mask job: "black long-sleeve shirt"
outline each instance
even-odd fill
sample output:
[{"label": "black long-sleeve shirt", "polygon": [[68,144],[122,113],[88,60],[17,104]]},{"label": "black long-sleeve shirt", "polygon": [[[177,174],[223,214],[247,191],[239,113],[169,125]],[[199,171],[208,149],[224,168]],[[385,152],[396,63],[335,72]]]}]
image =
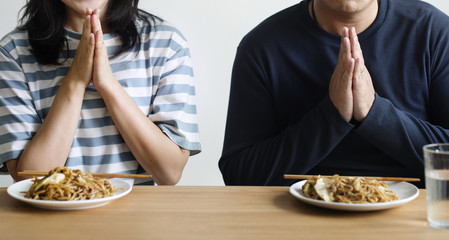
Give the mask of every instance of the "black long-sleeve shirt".
[{"label": "black long-sleeve shirt", "polygon": [[238,48],[233,70],[229,106],[223,152],[219,164],[226,185],[290,185],[292,181],[283,179],[283,174],[360,175],[418,177],[423,180],[418,186],[423,187],[424,173],[422,146],[428,143],[449,141],[449,17],[430,5],[416,0],[380,0],[378,15],[373,24],[358,35],[367,68],[372,78],[376,92],[375,101],[367,117],[362,123],[355,125],[344,120],[332,104],[328,96],[329,82],[336,65],[341,40],[340,36],[328,33],[315,24],[308,12],[306,0],[267,19],[245,36]]}]

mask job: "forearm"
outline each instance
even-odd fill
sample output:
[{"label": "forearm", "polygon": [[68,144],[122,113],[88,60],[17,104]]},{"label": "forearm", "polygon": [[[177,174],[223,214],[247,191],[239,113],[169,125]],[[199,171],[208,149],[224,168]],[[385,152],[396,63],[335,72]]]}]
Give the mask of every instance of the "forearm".
[{"label": "forearm", "polygon": [[138,107],[132,99],[121,86],[117,83],[100,90],[100,93],[104,100],[107,108],[116,126],[127,145],[137,160],[147,172],[151,173],[155,181],[161,185],[174,185],[179,181],[183,170],[189,156],[189,151],[182,149],[176,144],[155,125]]},{"label": "forearm", "polygon": [[375,103],[370,113],[363,123],[354,131],[397,161],[420,174],[423,174],[424,167],[422,149],[423,145],[435,142],[449,142],[449,130],[413,116],[413,115],[398,109],[388,100],[382,97],[376,96]]},{"label": "forearm", "polygon": [[36,134],[26,147],[16,163],[15,172],[11,173],[17,181],[16,172],[26,170],[42,170],[46,171],[58,166],[63,166],[69,154],[78,123],[85,89],[83,85],[74,84],[67,80],[62,83],[55,97],[48,114]]},{"label": "forearm", "polygon": [[[298,123],[288,127],[276,135],[264,139],[260,141],[255,141],[247,145],[246,141],[241,139],[241,137],[233,137],[233,132],[242,132],[246,127],[241,125],[244,121],[227,122],[228,124],[223,155],[220,161],[220,167],[226,184],[233,185],[237,184],[252,185],[287,185],[288,181],[283,179],[283,175],[288,173],[303,174],[307,172],[321,162],[340,142],[354,127],[339,116],[339,112],[331,105],[329,98],[325,98],[319,105],[306,115]],[[230,127],[232,126],[238,126],[238,128]],[[260,125],[258,129],[263,129]],[[265,126],[266,129],[271,127]]]}]

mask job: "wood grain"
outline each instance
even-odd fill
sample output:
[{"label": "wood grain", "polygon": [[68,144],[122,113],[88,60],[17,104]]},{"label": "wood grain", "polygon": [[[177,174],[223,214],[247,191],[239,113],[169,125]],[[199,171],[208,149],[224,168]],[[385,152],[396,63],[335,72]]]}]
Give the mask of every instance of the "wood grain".
[{"label": "wood grain", "polygon": [[374,212],[347,212],[323,209],[305,204],[291,195],[288,187],[204,186],[134,186],[130,194],[99,208],[76,211],[53,211],[39,209],[20,202],[8,196],[5,189],[0,189],[0,215],[4,220],[0,226],[3,239],[47,239],[184,239],[215,239],[255,239],[259,240],[288,239],[330,239],[335,240],[362,239],[366,240],[391,239],[447,239],[449,230],[438,230],[427,227],[425,190],[420,190],[420,196],[411,202],[390,210]]}]

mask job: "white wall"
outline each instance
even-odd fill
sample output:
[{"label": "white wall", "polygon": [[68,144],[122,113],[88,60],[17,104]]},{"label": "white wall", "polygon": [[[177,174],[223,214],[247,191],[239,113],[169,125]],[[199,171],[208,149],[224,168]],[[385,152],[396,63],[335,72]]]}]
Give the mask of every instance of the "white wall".
[{"label": "white wall", "polygon": [[[224,1],[204,0],[140,0],[140,8],[155,14],[171,22],[180,29],[189,41],[193,60],[197,87],[199,123],[203,152],[196,156],[190,158],[179,185],[224,185],[218,166],[218,160],[221,154],[224,132],[229,91],[231,69],[237,45],[244,35],[262,20],[280,10],[297,3],[300,0],[228,0]],[[17,14],[25,0],[0,0],[1,7],[0,12],[0,36],[4,35],[16,26]],[[445,0],[426,0],[445,12],[449,14],[449,2]],[[0,187],[12,183],[7,177],[0,176]]]}]

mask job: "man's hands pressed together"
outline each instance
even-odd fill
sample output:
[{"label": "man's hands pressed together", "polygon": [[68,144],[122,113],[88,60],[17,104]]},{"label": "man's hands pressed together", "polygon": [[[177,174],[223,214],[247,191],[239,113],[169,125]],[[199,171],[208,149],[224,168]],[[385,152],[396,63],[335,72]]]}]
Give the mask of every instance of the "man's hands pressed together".
[{"label": "man's hands pressed together", "polygon": [[353,119],[360,123],[366,118],[373,104],[375,97],[375,91],[373,86],[371,77],[365,65],[362,51],[358,39],[355,28],[349,29],[345,27],[342,31],[342,39],[338,58],[338,62],[331,79],[329,87],[329,96],[332,102],[343,118],[348,122]]}]

